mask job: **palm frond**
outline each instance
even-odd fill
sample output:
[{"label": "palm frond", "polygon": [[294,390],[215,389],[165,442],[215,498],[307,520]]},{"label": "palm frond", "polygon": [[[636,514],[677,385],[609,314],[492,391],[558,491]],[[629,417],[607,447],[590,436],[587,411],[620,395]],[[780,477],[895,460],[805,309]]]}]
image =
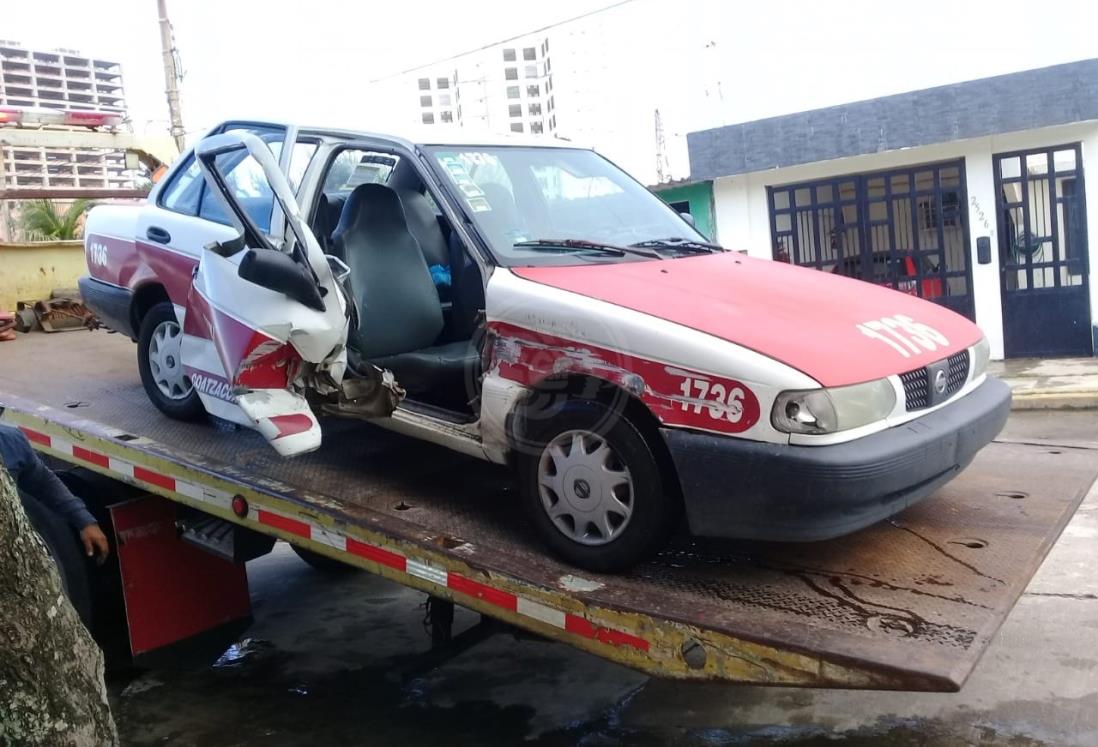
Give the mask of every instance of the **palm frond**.
[{"label": "palm frond", "polygon": [[24,231],[32,238],[50,240],[69,240],[79,238],[80,219],[93,205],[88,199],[76,199],[65,211],[59,211],[56,205],[50,200],[35,200],[23,209],[21,221]]}]

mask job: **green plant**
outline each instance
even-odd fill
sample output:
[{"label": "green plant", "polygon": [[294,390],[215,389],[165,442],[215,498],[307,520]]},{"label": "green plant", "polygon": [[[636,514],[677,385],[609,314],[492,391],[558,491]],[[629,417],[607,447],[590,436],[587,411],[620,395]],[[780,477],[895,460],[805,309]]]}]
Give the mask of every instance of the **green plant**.
[{"label": "green plant", "polygon": [[36,200],[27,205],[22,212],[21,224],[28,237],[34,240],[70,240],[80,238],[80,219],[93,205],[89,200],[77,199],[66,210],[60,210],[51,200]]}]

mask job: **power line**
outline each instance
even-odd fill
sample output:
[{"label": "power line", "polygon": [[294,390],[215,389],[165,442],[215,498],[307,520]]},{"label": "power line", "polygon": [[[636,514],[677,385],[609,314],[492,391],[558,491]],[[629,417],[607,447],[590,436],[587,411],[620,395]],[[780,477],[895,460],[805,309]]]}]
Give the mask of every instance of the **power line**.
[{"label": "power line", "polygon": [[429,62],[421,64],[371,80],[370,83],[377,83],[441,64],[453,60],[534,34],[539,33],[602,13],[638,1],[636,0],[620,0],[620,1],[579,15],[505,38],[494,41],[475,48],[471,49]]}]

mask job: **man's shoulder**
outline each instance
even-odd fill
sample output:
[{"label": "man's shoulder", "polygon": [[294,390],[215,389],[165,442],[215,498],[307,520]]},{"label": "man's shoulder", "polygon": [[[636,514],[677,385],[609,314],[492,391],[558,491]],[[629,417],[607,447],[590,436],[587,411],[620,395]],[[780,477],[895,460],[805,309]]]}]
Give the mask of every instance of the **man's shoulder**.
[{"label": "man's shoulder", "polygon": [[0,424],[0,461],[9,468],[13,470],[20,467],[32,450],[26,437],[18,428],[4,424]]}]

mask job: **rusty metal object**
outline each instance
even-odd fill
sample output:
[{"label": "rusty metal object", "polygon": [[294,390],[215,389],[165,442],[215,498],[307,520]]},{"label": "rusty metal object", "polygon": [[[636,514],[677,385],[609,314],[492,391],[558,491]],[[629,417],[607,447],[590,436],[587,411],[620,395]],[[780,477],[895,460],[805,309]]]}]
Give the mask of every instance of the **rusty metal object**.
[{"label": "rusty metal object", "polygon": [[15,316],[15,329],[19,332],[26,333],[39,328],[38,320],[33,310],[32,305],[28,305],[23,302],[19,302]]},{"label": "rusty metal object", "polygon": [[[704,542],[682,537],[657,559],[621,576],[593,576],[550,559],[527,529],[507,473],[496,467],[346,419],[325,422],[325,444],[319,451],[290,460],[279,460],[256,433],[168,421],[150,407],[134,407],[143,394],[124,339],[90,334],[73,345],[57,346],[44,336],[26,338],[29,354],[49,358],[56,368],[46,380],[12,356],[0,356],[0,406],[9,405],[5,418],[42,423],[42,405],[53,407],[43,428],[116,458],[241,495],[255,511],[270,506],[396,552],[414,552],[441,572],[452,572],[648,641],[647,651],[570,634],[367,563],[363,568],[656,676],[802,686],[951,691],[960,688],[1098,473],[1094,451],[1028,443],[995,443],[982,452],[972,466],[939,493],[887,522],[838,540],[807,544]],[[324,553],[326,545],[309,539],[288,538],[309,549]],[[77,411],[65,407],[76,399],[84,405]],[[224,520],[244,521],[226,509]],[[731,501],[737,476],[729,475]]]},{"label": "rusty metal object", "polygon": [[[62,332],[89,328],[91,321],[96,318],[81,301],[70,298],[55,298],[48,300],[34,302],[33,311],[43,331],[48,332]],[[26,306],[21,302],[20,308]]]}]

